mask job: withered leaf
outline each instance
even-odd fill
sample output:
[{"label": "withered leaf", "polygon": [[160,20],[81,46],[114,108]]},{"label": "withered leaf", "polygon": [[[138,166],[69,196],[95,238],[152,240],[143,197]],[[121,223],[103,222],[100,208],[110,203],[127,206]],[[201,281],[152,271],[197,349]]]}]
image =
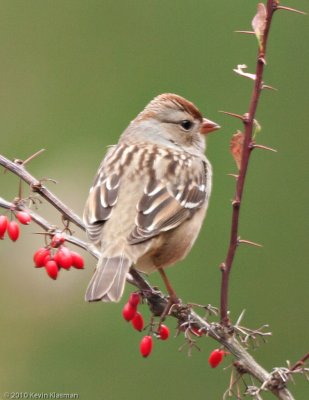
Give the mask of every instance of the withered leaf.
[{"label": "withered leaf", "polygon": [[262,46],[262,42],[265,29],[266,25],[267,11],[265,6],[263,3],[259,3],[257,7],[257,13],[254,17],[252,21],[252,26],[259,43],[260,49]]},{"label": "withered leaf", "polygon": [[230,143],[230,150],[233,157],[236,163],[238,169],[239,171],[241,163],[242,157],[243,148],[244,140],[244,133],[238,130],[232,137]]}]

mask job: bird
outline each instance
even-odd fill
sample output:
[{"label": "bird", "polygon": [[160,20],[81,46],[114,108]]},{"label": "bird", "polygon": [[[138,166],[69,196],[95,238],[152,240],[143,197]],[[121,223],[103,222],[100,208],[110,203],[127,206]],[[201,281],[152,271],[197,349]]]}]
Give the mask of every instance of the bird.
[{"label": "bird", "polygon": [[119,302],[123,294],[127,275],[131,267],[146,274],[158,271],[161,275],[171,298],[176,295],[163,269],[185,258],[191,249],[199,233],[206,214],[212,187],[212,166],[204,154],[206,147],[205,135],[220,128],[218,124],[204,117],[193,103],[178,95],[170,93],[164,93],[151,100],[124,131],[120,137],[118,144],[110,146],[100,165],[89,193],[84,210],[83,218],[89,241],[101,251],[98,263],[85,294],[85,301]]}]

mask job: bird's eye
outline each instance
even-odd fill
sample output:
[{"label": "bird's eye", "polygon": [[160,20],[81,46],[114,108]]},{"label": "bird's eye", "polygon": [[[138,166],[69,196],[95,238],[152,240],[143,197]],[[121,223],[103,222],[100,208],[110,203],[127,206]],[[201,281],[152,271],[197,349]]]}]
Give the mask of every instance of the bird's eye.
[{"label": "bird's eye", "polygon": [[189,130],[190,130],[193,125],[193,122],[189,120],[182,120],[180,124],[182,128],[188,131]]}]

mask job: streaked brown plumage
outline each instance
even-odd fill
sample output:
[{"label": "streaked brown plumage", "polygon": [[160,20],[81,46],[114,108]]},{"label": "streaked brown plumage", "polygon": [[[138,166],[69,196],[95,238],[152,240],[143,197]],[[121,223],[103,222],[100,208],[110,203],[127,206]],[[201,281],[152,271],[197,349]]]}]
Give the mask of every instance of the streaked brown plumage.
[{"label": "streaked brown plumage", "polygon": [[205,142],[203,135],[219,128],[217,124],[203,118],[198,109],[184,98],[173,94],[163,94],[153,99],[128,127],[121,136],[118,144],[109,149],[99,168],[85,207],[84,218],[89,238],[101,251],[102,255],[86,293],[86,301],[119,301],[123,292],[127,273],[132,265],[140,271],[149,273],[166,267],[185,257],[191,248],[200,230],[207,209],[211,188],[211,166],[204,154]]}]

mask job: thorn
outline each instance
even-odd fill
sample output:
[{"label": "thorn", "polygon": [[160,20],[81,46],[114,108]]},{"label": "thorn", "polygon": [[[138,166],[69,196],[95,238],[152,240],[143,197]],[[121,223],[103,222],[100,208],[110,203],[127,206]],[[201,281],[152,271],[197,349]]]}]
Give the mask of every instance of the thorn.
[{"label": "thorn", "polygon": [[276,10],[284,10],[293,12],[304,15],[307,15],[307,13],[296,9],[284,6],[278,6],[277,5]]},{"label": "thorn", "polygon": [[253,144],[252,147],[253,148],[257,148],[270,151],[278,153],[277,152],[277,150],[266,146],[257,144]]},{"label": "thorn", "polygon": [[230,176],[236,179],[237,180],[239,176],[238,174],[234,174],[230,173],[226,175],[229,176]]},{"label": "thorn", "polygon": [[44,149],[40,149],[40,150],[36,152],[29,157],[24,161],[23,160],[22,165],[24,165],[30,161],[32,160],[46,150]]},{"label": "thorn", "polygon": [[278,91],[278,89],[273,87],[269,85],[262,84],[262,89],[267,89],[271,90]]},{"label": "thorn", "polygon": [[41,189],[43,185],[44,182],[51,182],[55,184],[56,184],[59,182],[51,178],[44,177],[37,182],[39,183],[30,184],[30,187],[33,189]]},{"label": "thorn", "polygon": [[257,247],[263,247],[263,245],[247,240],[242,239],[238,238],[237,243],[240,244],[242,243],[245,244],[251,245]]},{"label": "thorn", "polygon": [[247,31],[241,30],[237,30],[235,31],[234,32],[234,33],[249,34],[249,35],[253,34],[254,36],[255,32],[253,31]]},{"label": "thorn", "polygon": [[243,121],[244,121],[244,116],[234,113],[230,112],[226,112],[226,111],[219,110],[219,112],[233,117],[240,119]]},{"label": "thorn", "polygon": [[41,235],[50,236],[51,234],[52,233],[48,231],[46,232],[31,232],[36,235]]},{"label": "thorn", "polygon": [[236,326],[240,325],[241,322],[244,316],[246,310],[245,309],[241,312],[240,316],[239,316],[237,321],[235,325]]}]

